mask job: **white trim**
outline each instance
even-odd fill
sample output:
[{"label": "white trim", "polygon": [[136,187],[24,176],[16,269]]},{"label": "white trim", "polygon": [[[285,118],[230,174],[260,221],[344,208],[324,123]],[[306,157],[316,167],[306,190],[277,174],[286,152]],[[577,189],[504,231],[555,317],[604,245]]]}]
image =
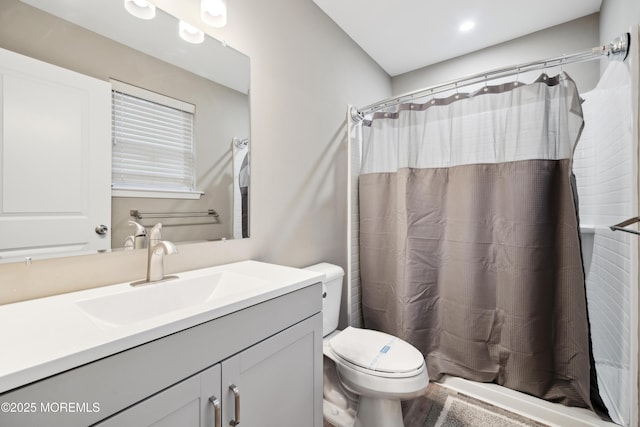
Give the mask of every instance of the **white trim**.
[{"label": "white trim", "polygon": [[[639,425],[639,389],[640,376],[638,364],[640,363],[639,356],[639,324],[640,318],[639,311],[640,299],[638,290],[639,280],[639,252],[640,239],[636,239],[636,245],[631,244],[631,278],[632,284],[630,288],[630,368],[631,385],[630,396],[630,427]],[[640,38],[640,28],[637,24],[630,28],[632,50],[629,54],[630,59],[633,130],[633,148],[635,154],[632,158],[632,171],[636,176],[636,184],[632,202],[634,207],[640,212],[639,200],[640,178],[638,167],[639,160],[640,118],[640,90],[638,80],[640,73],[640,49],[638,45]]]},{"label": "white trim", "polygon": [[112,85],[112,89],[116,91],[125,93],[132,96],[143,99],[193,114],[195,114],[195,105],[158,93],[122,82],[114,79],[109,80]]},{"label": "white trim", "polygon": [[347,323],[349,326],[353,324],[351,303],[352,299],[352,292],[351,287],[353,270],[352,263],[353,259],[352,246],[352,220],[352,205],[353,201],[352,182],[352,165],[351,130],[354,123],[350,113],[353,107],[350,105],[347,106],[347,163],[347,214],[347,262],[345,280],[342,285],[347,287],[347,299],[346,303],[347,309]]},{"label": "white trim", "polygon": [[152,198],[175,199],[184,199],[195,200],[200,199],[204,192],[199,191],[189,192],[179,192],[155,190],[129,189],[112,189],[112,197],[133,198]]}]

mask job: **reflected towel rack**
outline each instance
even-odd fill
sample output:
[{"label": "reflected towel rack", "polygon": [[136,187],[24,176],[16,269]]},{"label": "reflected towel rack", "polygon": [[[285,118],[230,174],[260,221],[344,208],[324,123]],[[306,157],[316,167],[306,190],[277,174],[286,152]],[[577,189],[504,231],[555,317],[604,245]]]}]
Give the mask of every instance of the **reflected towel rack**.
[{"label": "reflected towel rack", "polygon": [[204,217],[212,217],[217,219],[220,215],[213,209],[209,209],[206,211],[184,212],[141,212],[138,210],[130,210],[130,215],[135,218],[140,220],[144,218],[181,218]]},{"label": "reflected towel rack", "polygon": [[630,233],[638,235],[640,235],[640,231],[633,230],[625,228],[623,227],[625,227],[632,224],[640,222],[640,217],[633,217],[614,225],[609,227],[613,231],[621,231]]}]

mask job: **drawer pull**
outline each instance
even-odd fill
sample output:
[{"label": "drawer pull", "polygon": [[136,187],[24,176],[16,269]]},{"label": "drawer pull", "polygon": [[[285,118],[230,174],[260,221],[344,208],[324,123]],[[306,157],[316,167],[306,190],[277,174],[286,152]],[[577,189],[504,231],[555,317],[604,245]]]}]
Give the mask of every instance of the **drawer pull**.
[{"label": "drawer pull", "polygon": [[229,389],[234,394],[235,400],[235,419],[230,421],[230,425],[232,426],[236,426],[240,424],[240,393],[238,387],[234,384],[230,384]]},{"label": "drawer pull", "polygon": [[214,409],[214,427],[222,427],[221,424],[221,404],[219,399],[212,395],[209,399]]}]

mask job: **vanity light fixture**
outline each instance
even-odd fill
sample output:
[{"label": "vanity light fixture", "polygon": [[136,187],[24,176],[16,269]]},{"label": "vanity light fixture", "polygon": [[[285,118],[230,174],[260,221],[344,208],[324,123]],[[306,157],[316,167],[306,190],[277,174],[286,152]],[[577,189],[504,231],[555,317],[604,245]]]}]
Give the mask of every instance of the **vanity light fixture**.
[{"label": "vanity light fixture", "polygon": [[146,0],[124,0],[124,5],[126,10],[133,15],[138,18],[146,20],[154,19],[156,12],[156,6],[152,4]]},{"label": "vanity light fixture", "polygon": [[200,30],[188,23],[180,20],[179,25],[179,34],[182,39],[190,43],[197,44],[201,44],[204,40],[204,32]]},{"label": "vanity light fixture", "polygon": [[215,27],[224,27],[227,23],[227,0],[201,0],[201,19],[208,25]]},{"label": "vanity light fixture", "polygon": [[473,21],[465,21],[467,22],[463,22],[459,27],[459,31],[464,32],[466,32],[474,28],[475,24]]}]

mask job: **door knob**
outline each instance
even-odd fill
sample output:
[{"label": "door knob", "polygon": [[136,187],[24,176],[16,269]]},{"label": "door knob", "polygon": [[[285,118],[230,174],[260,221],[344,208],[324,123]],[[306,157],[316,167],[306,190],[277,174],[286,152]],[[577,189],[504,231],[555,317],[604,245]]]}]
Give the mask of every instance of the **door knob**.
[{"label": "door knob", "polygon": [[96,234],[100,235],[104,235],[108,233],[108,226],[104,225],[97,225],[95,229]]}]

